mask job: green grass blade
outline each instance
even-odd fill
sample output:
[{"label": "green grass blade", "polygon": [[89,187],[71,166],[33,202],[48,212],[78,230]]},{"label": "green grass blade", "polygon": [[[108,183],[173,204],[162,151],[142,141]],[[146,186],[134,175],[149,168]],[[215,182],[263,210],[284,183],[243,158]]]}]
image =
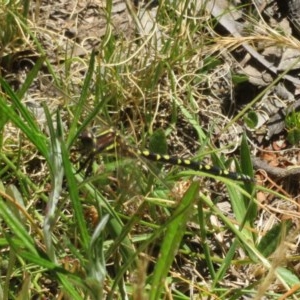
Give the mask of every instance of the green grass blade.
[{"label": "green grass blade", "polygon": [[[22,103],[17,95],[6,82],[3,78],[0,77],[0,81],[1,85],[4,89],[8,97],[12,103],[14,108],[17,110],[26,122],[27,124],[32,130],[37,131],[39,130],[36,122],[32,114]],[[12,116],[9,115],[11,118],[13,122],[18,120],[15,115],[12,114]],[[21,126],[17,126],[20,127],[21,129]],[[13,109],[12,112],[14,112]]]},{"label": "green grass blade", "polygon": [[45,60],[45,57],[40,57],[36,62],[34,66],[31,70],[27,75],[25,80],[21,88],[17,93],[18,98],[21,99],[22,99],[30,87],[33,82],[36,78],[38,74],[38,73],[42,67]]},{"label": "green grass blade", "polygon": [[162,290],[165,284],[165,280],[169,271],[171,265],[177,252],[179,245],[183,237],[187,221],[190,215],[189,213],[195,200],[197,197],[199,187],[197,182],[194,182],[189,188],[174,213],[174,219],[166,227],[166,232],[163,241],[161,245],[159,257],[156,264],[151,285],[151,291],[148,299],[152,300],[161,299],[162,294]]},{"label": "green grass blade", "polygon": [[33,238],[29,235],[28,231],[25,227],[8,207],[1,197],[0,199],[0,215],[10,229],[14,234],[20,241],[20,247],[24,248],[28,250],[33,254],[37,254]]},{"label": "green grass blade", "polygon": [[97,226],[92,236],[89,251],[89,261],[88,272],[87,283],[91,289],[96,299],[103,299],[103,289],[105,278],[107,273],[106,268],[104,252],[104,244],[105,234],[103,234],[105,228],[109,219],[109,215],[105,215],[101,220]]},{"label": "green grass blade", "polygon": [[[254,178],[254,174],[253,167],[251,159],[251,155],[249,146],[247,142],[247,138],[245,134],[244,134],[242,138],[241,149],[241,170],[244,174],[248,175],[253,178]],[[246,204],[247,208],[247,214],[246,219],[252,227],[257,216],[258,209],[257,204],[253,201],[249,202],[249,198],[244,197],[244,203]],[[245,183],[244,185],[245,189],[251,196],[254,195],[255,189],[255,184],[253,183]]]},{"label": "green grass blade", "polygon": [[84,286],[84,283],[81,278],[67,271],[56,264],[47,259],[47,258],[40,255],[34,255],[31,253],[24,251],[19,254],[24,260],[32,264],[37,265],[43,267],[46,271],[51,271],[53,275],[52,274],[53,279],[57,279],[61,284],[62,288],[71,298],[72,295],[72,299],[76,299],[81,300],[82,296],[78,294],[77,289],[76,291],[76,286]]},{"label": "green grass blade", "polygon": [[214,279],[215,277],[215,272],[216,274],[213,263],[210,252],[211,254],[210,248],[207,242],[207,238],[206,223],[205,219],[204,214],[203,208],[202,201],[198,201],[200,202],[198,205],[198,221],[200,228],[200,233],[201,241],[203,241],[203,250],[206,262],[210,273],[212,278]]},{"label": "green grass blade", "polygon": [[48,125],[50,136],[50,147],[49,154],[50,163],[49,167],[51,176],[51,190],[48,201],[47,207],[47,211],[45,216],[43,229],[44,231],[44,237],[46,248],[47,254],[55,263],[56,259],[55,252],[55,248],[52,242],[52,233],[54,225],[52,220],[55,220],[55,215],[57,208],[58,203],[61,196],[62,191],[64,171],[62,163],[61,143],[63,142],[62,135],[62,130],[60,117],[58,109],[57,114],[57,129],[55,132],[50,113],[45,103],[43,105]]},{"label": "green grass blade", "polygon": [[[15,94],[4,80],[0,76],[0,82],[2,86],[5,90],[8,95],[9,95],[13,105],[12,106],[8,105],[6,100],[0,96],[0,104],[1,114],[6,114],[10,119],[28,138],[37,148],[44,157],[48,160],[48,155],[47,142],[46,138],[42,133],[38,127],[35,120],[32,115],[30,111],[23,105]],[[14,108],[17,108],[19,114],[15,112]]]},{"label": "green grass blade", "polygon": [[89,243],[90,239],[87,228],[86,222],[84,218],[84,214],[81,202],[79,197],[79,193],[78,184],[75,178],[74,170],[69,159],[69,154],[66,147],[64,143],[61,144],[62,156],[63,164],[70,198],[74,212],[75,221],[78,227],[79,232],[81,237],[81,241],[83,248],[87,251],[89,247]]},{"label": "green grass blade", "polygon": [[92,77],[94,73],[95,58],[95,54],[93,51],[90,58],[89,66],[85,78],[81,93],[79,100],[76,106],[76,109],[74,113],[74,118],[71,124],[70,130],[69,131],[69,135],[66,143],[68,148],[74,138],[76,138],[76,133],[80,117],[81,117],[84,110],[85,105],[86,105],[89,93],[92,80]]}]

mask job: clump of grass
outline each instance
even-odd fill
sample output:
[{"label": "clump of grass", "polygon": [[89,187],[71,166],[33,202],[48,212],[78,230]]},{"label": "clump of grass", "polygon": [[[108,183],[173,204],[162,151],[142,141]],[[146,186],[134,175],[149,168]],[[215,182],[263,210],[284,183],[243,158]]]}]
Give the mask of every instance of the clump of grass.
[{"label": "clump of grass", "polygon": [[[293,235],[290,224],[283,222],[261,235],[257,226],[258,210],[268,209],[271,217],[276,213],[258,202],[255,191],[265,192],[292,203],[289,198],[250,183],[244,184],[195,171],[180,171],[175,167],[169,168],[142,161],[137,157],[124,158],[118,146],[109,153],[95,159],[92,176],[86,177],[84,172],[77,172],[81,159],[77,139],[86,127],[95,127],[101,131],[112,125],[129,144],[140,147],[166,148],[164,138],[159,146],[155,135],[158,129],[164,132],[171,153],[178,155],[210,156],[210,160],[222,168],[229,167],[234,161],[238,171],[254,176],[250,161],[250,151],[244,136],[241,141],[240,164],[235,157],[237,144],[233,138],[222,150],[228,150],[228,155],[222,155],[216,145],[227,129],[228,117],[222,114],[220,102],[224,94],[215,87],[216,79],[228,81],[229,64],[221,54],[238,46],[246,40],[232,39],[228,42],[216,36],[211,26],[211,16],[188,1],[167,1],[160,4],[149,32],[140,32],[135,36],[115,36],[110,29],[112,14],[107,11],[107,30],[102,42],[89,57],[74,57],[66,51],[63,64],[56,64],[43,54],[53,51],[44,46],[34,28],[21,21],[21,27],[32,39],[41,58],[37,60],[19,90],[14,91],[8,83],[1,78],[2,93],[0,101],[2,118],[1,185],[0,213],[2,220],[2,273],[7,279],[1,284],[4,300],[15,296],[31,298],[37,296],[97,299],[112,298],[160,299],[169,296],[188,299],[192,296],[233,299],[256,294],[276,298],[285,292],[269,288],[279,278],[286,288],[299,280],[287,267],[283,249],[285,237],[290,240]],[[38,117],[24,101],[29,93],[37,101],[43,98],[42,119]],[[32,84],[41,78],[40,73],[53,82],[43,94],[38,88],[32,93]],[[60,107],[53,110],[51,93],[53,85],[61,100]],[[266,279],[262,280],[255,275],[254,268],[261,268]],[[281,262],[280,266],[272,262],[271,254]],[[57,32],[47,31],[53,39],[58,37]],[[113,5],[113,1],[107,1],[107,10]],[[222,208],[228,201],[231,205],[229,209]],[[138,21],[133,9],[131,19]]]}]

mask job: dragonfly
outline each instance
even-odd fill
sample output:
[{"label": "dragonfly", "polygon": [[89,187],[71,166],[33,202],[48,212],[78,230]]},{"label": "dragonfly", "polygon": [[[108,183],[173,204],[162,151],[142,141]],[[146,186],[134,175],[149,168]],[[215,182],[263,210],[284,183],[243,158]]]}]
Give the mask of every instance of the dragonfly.
[{"label": "dragonfly", "polygon": [[119,147],[130,156],[138,155],[148,160],[182,167],[205,173],[223,177],[239,181],[251,183],[255,182],[253,178],[245,174],[234,172],[201,162],[169,155],[155,153],[148,150],[141,150],[131,146],[124,142],[118,133],[112,129],[110,129],[100,133],[97,137],[92,131],[86,130],[80,136],[81,143],[85,153],[87,154],[86,158],[83,162],[78,172],[86,168],[86,174],[91,173],[92,163],[96,155],[116,149]]}]

